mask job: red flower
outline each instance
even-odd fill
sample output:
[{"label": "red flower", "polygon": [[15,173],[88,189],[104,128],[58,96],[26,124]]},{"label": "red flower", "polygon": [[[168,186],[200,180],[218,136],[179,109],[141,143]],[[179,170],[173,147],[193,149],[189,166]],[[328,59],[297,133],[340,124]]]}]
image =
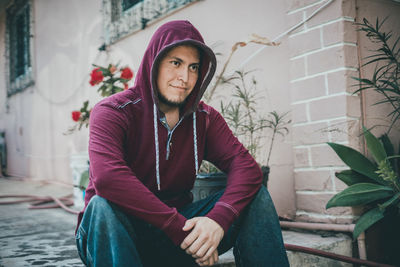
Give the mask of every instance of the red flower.
[{"label": "red flower", "polygon": [[90,73],[91,77],[90,84],[93,86],[103,81],[104,77],[102,71],[101,72],[100,68],[96,68]]},{"label": "red flower", "polygon": [[76,122],[78,122],[81,116],[81,112],[79,111],[73,111],[72,114],[72,119]]},{"label": "red flower", "polygon": [[133,78],[133,73],[132,71],[129,67],[125,67],[125,68],[121,70],[121,78],[124,79],[129,80]]},{"label": "red flower", "polygon": [[109,69],[109,70],[111,74],[115,73],[116,69],[117,70],[116,66],[112,65],[111,65]]},{"label": "red flower", "polygon": [[127,90],[129,87],[127,83],[124,83],[124,90]]}]

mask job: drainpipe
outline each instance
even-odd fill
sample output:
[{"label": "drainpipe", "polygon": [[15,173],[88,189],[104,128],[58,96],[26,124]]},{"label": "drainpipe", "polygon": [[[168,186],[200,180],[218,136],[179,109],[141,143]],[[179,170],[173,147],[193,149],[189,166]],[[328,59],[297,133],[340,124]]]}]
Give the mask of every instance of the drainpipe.
[{"label": "drainpipe", "polygon": [[[309,230],[318,230],[329,231],[344,232],[348,232],[353,233],[355,225],[356,224],[334,224],[316,223],[298,222],[280,221],[280,224],[282,228],[295,228]],[[359,255],[360,259],[366,260],[367,259],[365,242],[365,235],[363,231],[357,238]]]}]

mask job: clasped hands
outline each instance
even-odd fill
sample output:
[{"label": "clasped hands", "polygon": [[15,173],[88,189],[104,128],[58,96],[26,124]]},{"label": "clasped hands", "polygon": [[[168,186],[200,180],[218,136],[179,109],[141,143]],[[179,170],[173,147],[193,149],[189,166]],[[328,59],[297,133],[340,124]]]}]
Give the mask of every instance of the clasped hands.
[{"label": "clasped hands", "polygon": [[218,262],[218,253],[217,248],[224,235],[224,231],[218,223],[211,219],[207,217],[194,217],[194,218],[187,220],[183,228],[184,231],[191,231],[189,235],[184,239],[180,246],[187,254],[192,255],[192,257],[196,258],[196,263],[202,266],[211,266]]}]

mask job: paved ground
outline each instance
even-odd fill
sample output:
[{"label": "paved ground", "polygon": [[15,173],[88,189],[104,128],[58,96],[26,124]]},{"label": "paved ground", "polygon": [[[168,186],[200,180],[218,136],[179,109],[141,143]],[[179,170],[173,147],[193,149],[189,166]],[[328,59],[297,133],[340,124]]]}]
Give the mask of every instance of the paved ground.
[{"label": "paved ground", "polygon": [[[38,266],[83,266],[76,251],[74,234],[76,219],[76,215],[68,213],[61,209],[30,210],[28,203],[8,205],[0,205],[0,267]],[[351,256],[351,238],[342,234],[333,234],[323,237],[317,234],[283,231],[285,243],[317,248],[344,255]],[[28,181],[21,182],[14,179],[0,178],[0,195],[11,194],[32,194],[42,196],[50,195],[60,197],[72,193],[72,188],[53,184]],[[321,266],[328,267],[347,266],[351,265],[302,253],[287,252],[292,267],[313,267]],[[235,266],[231,250],[220,257],[219,267],[231,267]],[[7,200],[0,198],[0,202]]]},{"label": "paved ground", "polygon": [[[71,214],[59,209],[33,210],[28,209],[29,203],[21,203],[23,204],[4,205],[0,205],[0,266],[34,266],[38,265],[43,266],[83,266],[76,251],[74,234],[76,215]],[[11,194],[31,194],[44,196],[49,194],[60,197],[72,193],[72,189],[65,187],[48,184],[27,182],[14,181],[0,177],[0,195]],[[0,199],[1,202],[7,199]]]}]

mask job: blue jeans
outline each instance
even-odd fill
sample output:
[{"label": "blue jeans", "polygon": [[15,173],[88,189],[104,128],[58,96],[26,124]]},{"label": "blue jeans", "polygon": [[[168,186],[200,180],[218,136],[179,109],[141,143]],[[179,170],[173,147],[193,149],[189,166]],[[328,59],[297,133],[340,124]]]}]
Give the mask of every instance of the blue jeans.
[{"label": "blue jeans", "polygon": [[[87,207],[76,235],[76,240],[79,254],[84,264],[88,266],[101,266],[170,267],[179,266],[183,267],[198,266],[192,257],[186,254],[179,246],[175,246],[169,238],[160,230],[145,222],[127,215],[120,210],[118,206],[98,196],[94,196]],[[262,186],[252,202],[232,225],[222,239],[218,248],[219,255],[234,247],[235,262],[237,267],[254,267],[275,266],[284,267],[289,265],[284,246],[278,218],[272,201],[266,188]],[[207,215],[224,192],[222,191],[202,200],[189,204],[178,211],[188,219],[195,217]]]}]

